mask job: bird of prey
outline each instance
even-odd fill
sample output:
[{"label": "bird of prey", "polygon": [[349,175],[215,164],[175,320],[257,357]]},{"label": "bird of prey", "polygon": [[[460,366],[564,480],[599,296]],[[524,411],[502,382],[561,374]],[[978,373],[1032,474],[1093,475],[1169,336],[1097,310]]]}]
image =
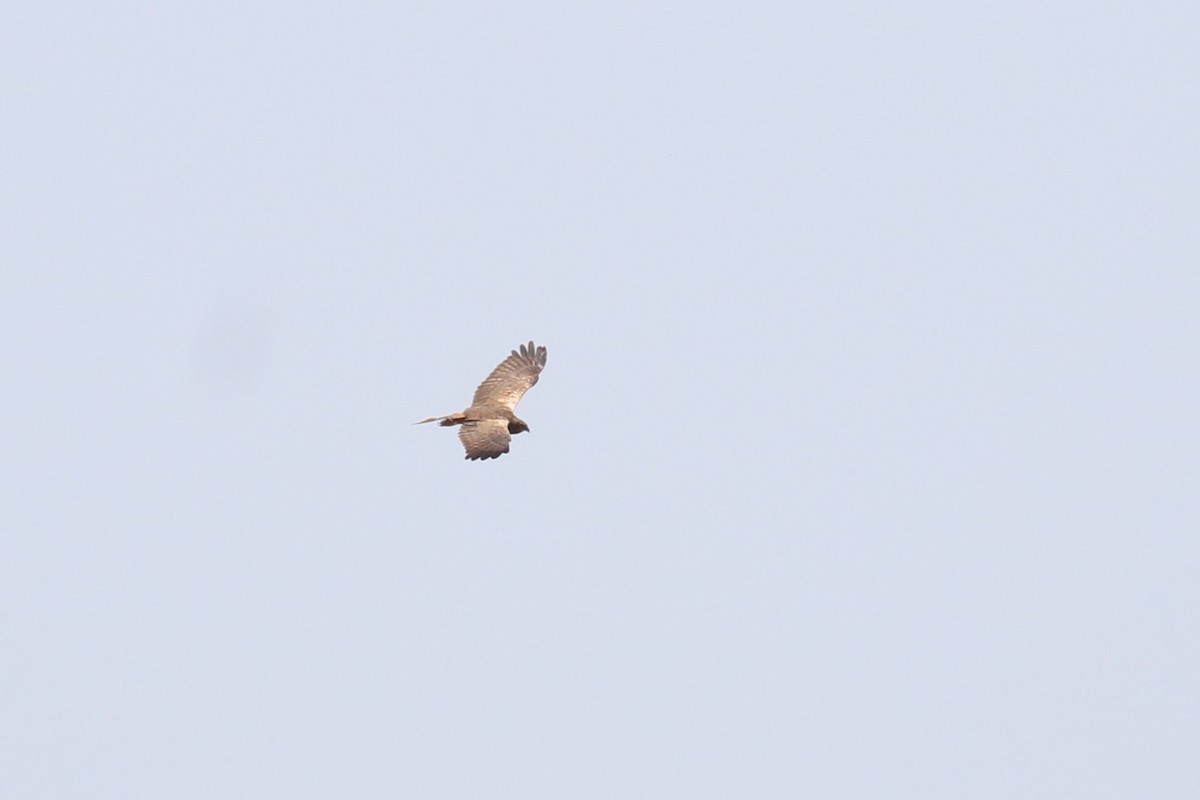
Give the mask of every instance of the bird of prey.
[{"label": "bird of prey", "polygon": [[466,451],[466,459],[471,460],[496,458],[508,452],[512,434],[529,431],[528,425],[514,414],[515,408],[526,392],[538,382],[539,374],[546,364],[547,352],[545,346],[536,346],[531,340],[527,345],[523,344],[496,367],[476,389],[471,405],[467,409],[444,416],[429,417],[414,424],[439,421],[441,426],[460,426],[459,437]]}]

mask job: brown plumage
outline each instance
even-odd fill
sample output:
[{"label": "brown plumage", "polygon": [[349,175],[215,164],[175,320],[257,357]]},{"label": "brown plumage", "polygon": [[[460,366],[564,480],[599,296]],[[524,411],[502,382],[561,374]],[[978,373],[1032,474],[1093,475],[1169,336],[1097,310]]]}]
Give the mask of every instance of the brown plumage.
[{"label": "brown plumage", "polygon": [[477,388],[469,408],[446,416],[429,417],[414,424],[440,421],[441,426],[460,426],[459,437],[466,451],[466,459],[471,460],[497,458],[508,451],[512,435],[530,430],[528,425],[514,415],[515,408],[525,393],[538,382],[539,375],[546,363],[547,351],[544,346],[537,346],[531,341],[526,345],[522,345],[497,366]]}]

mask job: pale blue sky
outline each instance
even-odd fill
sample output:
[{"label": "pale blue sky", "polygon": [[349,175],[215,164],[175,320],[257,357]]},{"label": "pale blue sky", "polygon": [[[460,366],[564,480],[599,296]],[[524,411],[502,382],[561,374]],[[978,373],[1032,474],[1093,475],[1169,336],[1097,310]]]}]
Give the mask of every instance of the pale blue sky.
[{"label": "pale blue sky", "polygon": [[[1200,534],[1199,10],[1186,3],[70,3],[9,2],[0,14],[0,364],[5,412],[0,423],[0,796],[15,798],[1054,798],[1200,797]],[[410,421],[460,408],[493,365],[528,338],[549,346],[549,365],[519,411],[531,427],[498,462],[466,463],[453,433]]]}]

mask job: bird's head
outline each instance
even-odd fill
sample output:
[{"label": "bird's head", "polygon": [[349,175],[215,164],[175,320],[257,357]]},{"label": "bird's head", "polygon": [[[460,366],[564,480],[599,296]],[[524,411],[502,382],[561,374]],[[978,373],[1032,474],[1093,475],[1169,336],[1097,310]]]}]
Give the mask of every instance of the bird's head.
[{"label": "bird's head", "polygon": [[508,426],[509,433],[514,435],[522,432],[526,432],[530,430],[528,425],[523,420],[514,417]]}]

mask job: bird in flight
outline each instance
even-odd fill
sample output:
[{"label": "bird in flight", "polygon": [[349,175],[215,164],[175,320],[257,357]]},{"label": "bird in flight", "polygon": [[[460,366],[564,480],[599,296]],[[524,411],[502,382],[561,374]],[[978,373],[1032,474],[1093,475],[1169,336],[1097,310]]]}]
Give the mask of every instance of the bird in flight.
[{"label": "bird in flight", "polygon": [[421,424],[436,421],[442,426],[460,426],[459,437],[465,449],[467,460],[492,459],[508,452],[511,435],[530,430],[528,425],[514,414],[515,408],[526,392],[538,382],[539,375],[546,363],[547,351],[544,346],[536,346],[531,340],[527,345],[523,344],[496,367],[476,390],[469,408],[444,416],[431,417],[413,424]]}]

